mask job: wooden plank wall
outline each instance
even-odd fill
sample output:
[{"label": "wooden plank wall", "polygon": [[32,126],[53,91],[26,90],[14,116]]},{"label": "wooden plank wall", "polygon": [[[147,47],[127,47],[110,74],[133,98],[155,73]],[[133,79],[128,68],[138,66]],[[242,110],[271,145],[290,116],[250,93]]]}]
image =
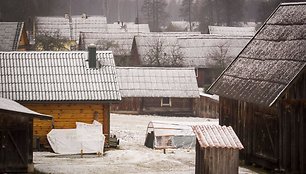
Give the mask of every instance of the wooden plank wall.
[{"label": "wooden plank wall", "polygon": [[46,145],[47,143],[46,135],[50,132],[52,128],[59,129],[68,129],[75,128],[76,126],[75,122],[79,122],[92,123],[95,118],[98,121],[103,124],[103,127],[106,127],[103,122],[104,114],[104,104],[82,103],[60,103],[38,104],[31,104],[25,103],[23,105],[34,111],[45,114],[52,115],[53,117],[53,121],[49,121],[44,120],[34,119],[34,127],[33,131],[34,135],[40,139],[40,144]]},{"label": "wooden plank wall", "polygon": [[136,97],[125,97],[124,99],[123,97],[120,103],[111,104],[111,112],[116,113],[136,114],[140,114],[142,112],[141,99],[142,98]]},{"label": "wooden plank wall", "polygon": [[202,96],[199,97],[201,98],[195,99],[194,105],[195,115],[199,117],[210,118],[219,118],[219,101],[212,99],[208,97]]}]

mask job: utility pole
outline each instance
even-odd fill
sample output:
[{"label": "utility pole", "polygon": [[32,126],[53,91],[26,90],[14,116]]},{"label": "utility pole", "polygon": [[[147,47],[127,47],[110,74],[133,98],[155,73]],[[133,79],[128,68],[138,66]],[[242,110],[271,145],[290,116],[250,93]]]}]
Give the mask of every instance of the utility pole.
[{"label": "utility pole", "polygon": [[188,3],[189,7],[188,6],[189,10],[188,9],[189,13],[189,21],[190,29],[190,33],[192,30],[191,17],[191,0],[189,0],[189,5]]}]

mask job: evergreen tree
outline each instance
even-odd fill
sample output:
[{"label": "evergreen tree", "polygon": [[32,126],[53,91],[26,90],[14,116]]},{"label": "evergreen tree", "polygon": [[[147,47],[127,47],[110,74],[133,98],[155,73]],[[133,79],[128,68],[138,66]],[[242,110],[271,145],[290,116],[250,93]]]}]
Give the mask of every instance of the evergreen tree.
[{"label": "evergreen tree", "polygon": [[141,10],[144,18],[147,23],[149,24],[151,32],[152,31],[159,31],[162,24],[165,24],[166,20],[166,19],[168,16],[168,15],[165,10],[167,3],[163,0],[144,0],[144,2]]}]

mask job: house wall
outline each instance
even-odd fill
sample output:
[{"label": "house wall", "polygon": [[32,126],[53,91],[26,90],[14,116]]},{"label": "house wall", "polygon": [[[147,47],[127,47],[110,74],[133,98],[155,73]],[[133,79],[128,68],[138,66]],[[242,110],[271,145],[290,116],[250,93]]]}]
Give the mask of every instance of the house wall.
[{"label": "house wall", "polygon": [[171,106],[161,106],[161,98],[142,98],[142,103],[143,108],[142,113],[148,114],[152,114],[171,115],[192,116],[194,115],[193,109],[193,105],[194,99],[190,98],[171,98]]},{"label": "house wall", "polygon": [[142,102],[141,98],[137,97],[125,97],[124,99],[123,97],[120,103],[117,103],[111,104],[111,112],[116,113],[134,114],[138,114],[142,112],[142,107],[141,107]]},{"label": "house wall", "polygon": [[245,148],[241,153],[240,157],[248,164],[254,163],[270,169],[278,169],[286,172],[287,173],[306,173],[306,143],[305,139],[306,131],[306,121],[305,117],[306,113],[306,77],[305,72],[289,88],[283,97],[276,104],[271,107],[264,107],[244,102],[221,97],[220,98],[220,124],[223,125],[232,126]]},{"label": "house wall", "polygon": [[197,77],[198,87],[204,88],[208,88],[213,82],[217,77],[217,75],[214,75],[214,71],[212,69],[206,68],[198,68],[196,73]]},{"label": "house wall", "polygon": [[0,173],[21,173],[34,172],[33,159],[32,141],[33,137],[32,131],[33,119],[29,116],[25,116],[22,114],[14,112],[0,111],[0,169]]},{"label": "house wall", "polygon": [[195,100],[194,105],[195,115],[199,117],[210,118],[219,118],[219,101],[217,100],[215,100],[205,96],[200,96],[200,98],[196,99]]},{"label": "house wall", "polygon": [[39,138],[40,144],[44,145],[48,145],[46,135],[50,132],[52,128],[57,129],[69,129],[76,128],[75,122],[80,122],[91,123],[96,120],[103,124],[103,132],[106,137],[106,142],[108,142],[109,134],[109,104],[101,103],[35,103],[37,104],[29,103],[23,103],[24,106],[34,111],[45,114],[53,116],[53,121],[48,121],[44,120],[34,119],[34,128],[33,132],[35,137]]},{"label": "house wall", "polygon": [[196,146],[196,160],[195,173],[198,174],[222,174],[227,173],[234,174],[238,174],[239,160],[239,149],[223,148],[201,148],[197,139]]}]

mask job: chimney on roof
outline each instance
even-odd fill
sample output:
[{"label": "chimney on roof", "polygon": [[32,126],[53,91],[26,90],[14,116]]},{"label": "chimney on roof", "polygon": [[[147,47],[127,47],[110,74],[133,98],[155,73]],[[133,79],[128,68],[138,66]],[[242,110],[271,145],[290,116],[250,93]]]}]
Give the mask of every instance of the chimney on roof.
[{"label": "chimney on roof", "polygon": [[87,19],[87,17],[86,13],[83,13],[82,16],[82,18]]},{"label": "chimney on roof", "polygon": [[67,13],[64,14],[65,19],[69,19],[69,14]]},{"label": "chimney on roof", "polygon": [[89,68],[97,68],[96,52],[96,45],[94,44],[90,44],[88,47],[88,58]]}]

